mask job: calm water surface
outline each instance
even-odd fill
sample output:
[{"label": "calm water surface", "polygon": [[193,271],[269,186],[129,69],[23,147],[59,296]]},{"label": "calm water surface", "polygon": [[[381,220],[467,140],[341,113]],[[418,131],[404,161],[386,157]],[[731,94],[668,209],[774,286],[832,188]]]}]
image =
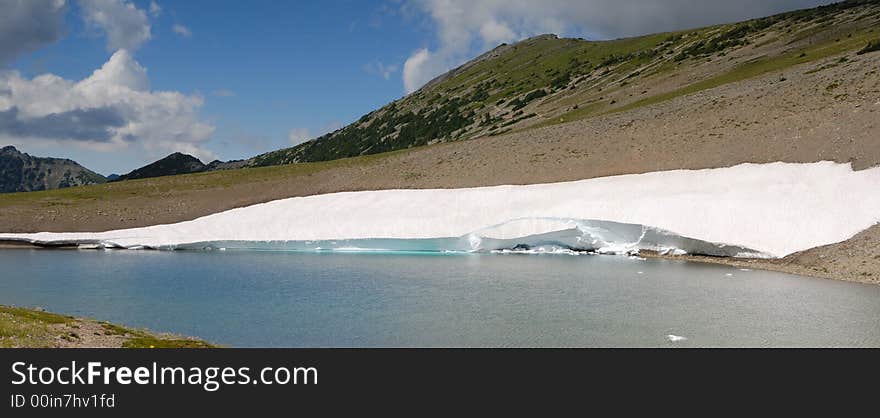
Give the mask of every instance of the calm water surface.
[{"label": "calm water surface", "polygon": [[[321,254],[270,252],[197,252],[0,250],[0,304],[39,306],[52,311],[188,335],[231,346],[335,347],[460,346],[579,346],[674,347],[709,346],[880,346],[880,287],[692,263],[599,256],[347,254]],[[679,342],[667,341],[670,334],[688,338]]]}]

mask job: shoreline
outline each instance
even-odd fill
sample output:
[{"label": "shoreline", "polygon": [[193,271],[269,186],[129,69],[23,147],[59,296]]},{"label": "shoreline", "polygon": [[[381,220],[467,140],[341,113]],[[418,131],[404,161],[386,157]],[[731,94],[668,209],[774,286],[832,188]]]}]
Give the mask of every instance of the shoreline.
[{"label": "shoreline", "polygon": [[[809,268],[796,263],[788,257],[772,259],[746,258],[711,256],[694,254],[676,255],[665,255],[651,250],[640,250],[637,256],[649,259],[680,261],[709,264],[776,272],[814,278],[872,285],[880,285],[880,278],[871,276],[867,277],[861,277],[843,274],[820,267]],[[0,250],[65,250],[78,249],[75,247],[51,246],[42,246],[22,241],[0,241]],[[137,250],[115,249],[85,249],[93,251],[167,251],[165,250]]]},{"label": "shoreline", "polygon": [[639,256],[644,258],[710,264],[757,270],[777,272],[799,276],[838,281],[871,285],[880,285],[880,280],[840,274],[817,267],[809,268],[796,264],[787,258],[775,259],[753,259],[730,257],[717,257],[691,254],[681,255],[664,255],[649,251],[640,251]]},{"label": "shoreline", "polygon": [[218,346],[193,337],[187,337],[166,333],[158,333],[147,330],[129,328],[108,322],[47,312],[41,308],[29,308],[0,305],[0,349],[9,348],[147,348],[220,348]]}]

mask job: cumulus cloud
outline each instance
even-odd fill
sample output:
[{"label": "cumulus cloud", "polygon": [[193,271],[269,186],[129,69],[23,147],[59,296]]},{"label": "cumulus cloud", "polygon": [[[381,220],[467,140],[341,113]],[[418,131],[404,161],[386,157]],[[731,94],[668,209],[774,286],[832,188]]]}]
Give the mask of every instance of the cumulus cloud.
[{"label": "cumulus cloud", "polygon": [[517,39],[517,34],[508,26],[493,19],[486,22],[480,27],[479,32],[484,44],[497,44],[511,41]]},{"label": "cumulus cloud", "polygon": [[103,31],[107,38],[107,49],[112,52],[121,49],[132,51],[137,49],[145,42],[151,39],[151,26],[146,12],[136,7],[133,3],[123,0],[79,0],[78,3],[87,26]]},{"label": "cumulus cloud", "polygon": [[58,40],[64,34],[64,16],[67,11],[67,3],[63,0],[0,0],[0,55],[0,66],[7,64],[21,54],[34,51],[42,46]]},{"label": "cumulus cloud", "polygon": [[422,48],[413,53],[404,63],[403,75],[404,86],[408,94],[415,91],[435,76],[443,72],[447,65],[445,57],[439,57],[432,56],[431,52],[426,48]]},{"label": "cumulus cloud", "polygon": [[364,66],[364,70],[369,74],[379,76],[385,79],[385,80],[389,80],[392,75],[398,71],[398,65],[386,65],[379,61],[374,61],[369,63]]},{"label": "cumulus cloud", "polygon": [[404,85],[408,93],[416,90],[429,80],[474,56],[477,52],[491,48],[500,43],[514,41],[542,33],[599,38],[617,38],[696,27],[769,15],[784,11],[815,6],[834,2],[830,0],[655,0],[545,0],[541,1],[525,0],[410,0],[402,5],[407,10],[417,10],[429,17],[436,31],[438,45],[434,50],[419,49],[411,55],[404,65]]},{"label": "cumulus cloud", "polygon": [[90,109],[77,109],[30,118],[19,118],[19,109],[13,106],[7,110],[0,112],[0,134],[18,137],[30,137],[51,138],[105,142],[111,140],[111,128],[121,127],[126,122],[118,111],[111,107],[106,107]]},{"label": "cumulus cloud", "polygon": [[183,25],[179,24],[174,24],[172,27],[172,31],[181,36],[185,38],[189,38],[193,35],[192,34],[191,30],[187,27]]},{"label": "cumulus cloud", "polygon": [[52,74],[44,74],[28,80],[15,71],[0,72],[0,142],[15,143],[46,143],[69,144],[98,151],[115,151],[138,145],[147,151],[186,152],[207,162],[217,157],[202,146],[214,132],[213,126],[200,121],[198,112],[204,102],[200,96],[188,96],[174,91],[150,91],[146,69],[136,62],[128,51],[120,49],[105,64],[83,80],[71,81]]},{"label": "cumulus cloud", "polygon": [[291,145],[298,145],[312,139],[309,129],[305,128],[294,128],[289,132],[288,136],[288,140]]}]

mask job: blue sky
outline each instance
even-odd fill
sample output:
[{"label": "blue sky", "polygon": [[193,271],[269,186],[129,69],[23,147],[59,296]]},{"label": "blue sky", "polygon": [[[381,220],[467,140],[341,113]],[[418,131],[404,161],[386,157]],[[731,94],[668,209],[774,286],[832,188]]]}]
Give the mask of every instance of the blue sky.
[{"label": "blue sky", "polygon": [[[253,2],[228,2],[228,7],[218,7],[216,1],[160,2],[163,12],[151,20],[152,38],[135,53],[135,58],[147,69],[151,90],[167,90],[205,96],[200,116],[217,128],[208,145],[222,159],[248,158],[258,153],[289,146],[289,134],[293,129],[306,136],[315,136],[354,120],[373,109],[402,96],[405,92],[400,76],[400,66],[410,52],[426,44],[420,30],[380,1],[284,2],[257,1]],[[66,35],[58,41],[19,59],[11,66],[28,79],[47,72],[72,80],[85,79],[113,53],[105,47],[105,38],[86,27],[73,4],[66,17]],[[101,172],[126,172],[140,164],[165,155],[165,149],[144,157],[118,152],[123,158],[115,160],[82,148],[66,154]],[[188,37],[173,32],[173,25],[184,25],[192,34]],[[35,146],[33,152],[41,155],[53,153]],[[390,66],[393,70],[386,76],[378,70]],[[134,2],[146,9],[148,2]]]},{"label": "blue sky", "polygon": [[[661,0],[650,4],[631,0],[552,0],[542,3],[520,0],[367,0],[293,1],[121,0],[0,0],[0,6],[13,12],[11,18],[0,18],[0,45],[14,45],[0,61],[0,109],[15,117],[38,122],[100,108],[118,116],[100,127],[111,132],[101,138],[81,138],[73,134],[50,138],[27,131],[25,121],[13,127],[0,126],[0,145],[12,144],[34,155],[71,158],[103,174],[126,172],[175,151],[189,151],[204,160],[245,158],[314,137],[340,127],[420,86],[432,77],[497,44],[545,32],[602,39],[704,25],[826,3],[814,0],[743,1],[733,7],[722,1]],[[28,20],[42,21],[30,36],[11,28]],[[36,80],[45,73],[61,78],[48,87]],[[32,48],[24,40],[11,37],[33,36]],[[103,65],[106,75],[92,76]]]}]

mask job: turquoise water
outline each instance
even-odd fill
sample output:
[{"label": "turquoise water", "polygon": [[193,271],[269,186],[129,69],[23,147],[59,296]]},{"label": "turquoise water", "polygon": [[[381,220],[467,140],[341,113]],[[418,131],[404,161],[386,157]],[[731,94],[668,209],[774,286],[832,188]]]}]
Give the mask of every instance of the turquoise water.
[{"label": "turquoise water", "polygon": [[[271,252],[210,252],[31,250],[0,250],[0,304],[39,306],[52,311],[198,337],[229,346],[334,347],[431,347],[435,346],[524,347],[859,346],[880,347],[880,287],[694,263],[636,259],[614,256],[527,255],[327,254]],[[670,342],[667,335],[685,336],[684,341]]]}]

